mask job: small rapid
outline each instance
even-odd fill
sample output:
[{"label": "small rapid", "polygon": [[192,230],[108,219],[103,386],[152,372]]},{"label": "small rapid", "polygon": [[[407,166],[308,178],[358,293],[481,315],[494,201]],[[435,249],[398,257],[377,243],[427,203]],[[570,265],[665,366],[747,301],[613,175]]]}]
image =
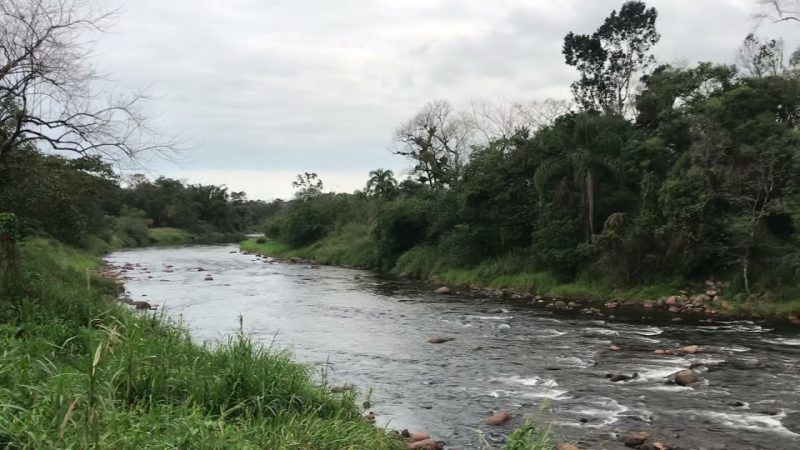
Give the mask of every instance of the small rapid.
[{"label": "small rapid", "polygon": [[[314,365],[333,384],[354,383],[371,403],[380,425],[428,431],[454,448],[477,449],[481,440],[497,446],[528,417],[549,425],[563,441],[576,442],[580,448],[622,449],[621,436],[634,431],[647,431],[664,442],[684,448],[702,448],[792,450],[800,448],[800,333],[796,330],[774,330],[765,325],[742,321],[689,325],[632,317],[609,320],[555,313],[525,303],[469,296],[433,294],[429,285],[351,269],[282,264],[239,253],[235,246],[193,246],[189,247],[136,249],[114,253],[107,258],[110,264],[133,267],[124,274],[130,297],[160,306],[168,316],[185,324],[196,341],[212,343],[235,331],[241,314],[247,331],[264,344],[291,350],[298,360]],[[693,366],[701,379],[688,388],[666,383],[671,374]],[[482,420],[497,411],[508,411],[515,419],[501,427],[486,426]],[[698,354],[656,355],[654,350],[676,348],[693,344],[703,346]],[[606,374],[636,374],[635,378],[615,383],[608,380]],[[427,342],[433,334],[454,339],[439,345]]]}]

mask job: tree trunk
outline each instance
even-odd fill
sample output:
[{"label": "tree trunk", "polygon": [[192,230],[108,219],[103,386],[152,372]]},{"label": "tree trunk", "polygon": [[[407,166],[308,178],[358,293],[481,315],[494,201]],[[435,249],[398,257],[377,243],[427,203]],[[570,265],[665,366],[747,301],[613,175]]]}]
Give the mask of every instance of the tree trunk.
[{"label": "tree trunk", "polygon": [[587,215],[587,222],[588,226],[587,235],[587,242],[591,243],[593,240],[593,235],[595,230],[594,223],[594,182],[591,170],[587,169],[585,181],[586,189]]}]

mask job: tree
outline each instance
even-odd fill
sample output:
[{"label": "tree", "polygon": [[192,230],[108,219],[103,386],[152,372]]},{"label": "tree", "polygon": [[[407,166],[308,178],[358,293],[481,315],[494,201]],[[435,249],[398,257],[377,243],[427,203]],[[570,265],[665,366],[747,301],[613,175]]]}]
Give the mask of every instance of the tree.
[{"label": "tree", "polygon": [[373,195],[385,199],[391,198],[396,192],[398,183],[397,182],[392,171],[383,169],[376,169],[369,173],[370,177],[367,182],[365,192],[369,195]]},{"label": "tree", "polygon": [[302,200],[308,200],[317,197],[322,194],[323,187],[323,183],[316,173],[312,172],[305,172],[305,173],[297,175],[295,181],[292,182],[292,187],[296,189],[295,198]]},{"label": "tree", "polygon": [[563,53],[567,64],[577,68],[581,77],[571,85],[576,102],[586,111],[595,111],[611,114],[624,115],[633,90],[634,76],[643,72],[655,62],[654,58],[649,52],[651,47],[659,41],[660,36],[656,31],[655,25],[658,13],[655,8],[647,9],[645,3],[640,1],[629,1],[624,3],[618,14],[616,10],[607,17],[603,25],[592,35],[577,35],[571,32],[564,37]]},{"label": "tree", "polygon": [[751,77],[758,78],[769,76],[777,76],[781,74],[785,71],[784,60],[784,43],[782,39],[773,39],[763,42],[756,36],[752,33],[748,34],[739,50],[737,57],[737,61],[741,67],[745,69]]},{"label": "tree", "polygon": [[759,2],[765,6],[765,11],[758,16],[768,19],[774,22],[789,21],[800,21],[800,0],[760,0]]},{"label": "tree", "polygon": [[3,0],[0,4],[0,106],[0,170],[9,152],[27,145],[87,155],[93,154],[115,159],[132,157],[146,151],[166,152],[175,146],[175,142],[159,142],[140,108],[146,98],[140,91],[124,94],[102,87],[108,85],[90,64],[92,53],[90,34],[103,30],[114,14],[95,9],[86,0]]},{"label": "tree", "polygon": [[411,119],[396,130],[394,153],[411,159],[414,165],[411,170],[418,180],[432,187],[446,186],[457,179],[467,156],[472,131],[461,118],[456,115],[452,107],[447,101],[439,100],[429,103]]}]

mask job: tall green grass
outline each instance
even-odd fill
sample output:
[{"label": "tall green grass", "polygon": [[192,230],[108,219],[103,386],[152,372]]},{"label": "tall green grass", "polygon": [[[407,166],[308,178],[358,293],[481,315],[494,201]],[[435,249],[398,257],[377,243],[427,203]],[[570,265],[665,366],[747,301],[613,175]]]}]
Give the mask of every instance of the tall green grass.
[{"label": "tall green grass", "polygon": [[0,298],[3,314],[0,337],[0,448],[139,448],[399,449],[405,446],[394,435],[364,422],[353,394],[332,394],[308,367],[293,361],[288,353],[256,345],[242,332],[212,348],[193,343],[184,329],[153,314],[137,315],[109,302],[115,288],[114,282],[86,273],[100,262],[89,255],[49,241],[35,240],[21,245],[28,293],[24,298]]}]

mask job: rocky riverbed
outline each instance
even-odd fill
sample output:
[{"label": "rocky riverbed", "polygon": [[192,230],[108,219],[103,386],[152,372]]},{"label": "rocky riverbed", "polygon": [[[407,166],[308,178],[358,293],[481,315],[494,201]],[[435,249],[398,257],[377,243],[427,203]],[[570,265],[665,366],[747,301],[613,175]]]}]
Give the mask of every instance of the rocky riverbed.
[{"label": "rocky riverbed", "polygon": [[[674,322],[663,306],[648,311],[620,306],[582,315],[589,306],[549,299],[523,301],[510,295],[494,296],[478,291],[464,295],[435,293],[431,285],[412,280],[387,278],[368,272],[306,264],[284,264],[238,252],[234,246],[199,246],[195,247],[132,250],[116,253],[107,258],[126,285],[128,302],[146,302],[148,307],[163,308],[169,316],[184,321],[197,341],[214,341],[235,330],[240,313],[248,330],[264,343],[291,349],[300,360],[316,365],[333,386],[354,385],[369,402],[376,424],[398,429],[424,430],[451,448],[479,449],[482,442],[497,446],[529,417],[549,425],[561,440],[582,449],[657,448],[655,444],[688,449],[800,449],[800,333],[793,328],[777,329],[765,324],[719,318]],[[486,423],[500,412],[509,414],[499,424]]]}]

